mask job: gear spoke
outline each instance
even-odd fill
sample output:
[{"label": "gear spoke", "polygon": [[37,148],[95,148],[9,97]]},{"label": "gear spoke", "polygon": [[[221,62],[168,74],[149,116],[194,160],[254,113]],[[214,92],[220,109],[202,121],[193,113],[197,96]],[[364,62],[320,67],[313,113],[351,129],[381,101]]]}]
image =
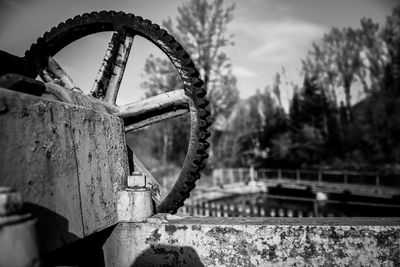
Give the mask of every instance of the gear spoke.
[{"label": "gear spoke", "polygon": [[52,56],[48,56],[46,59],[46,66],[42,71],[40,77],[46,82],[54,82],[65,88],[70,89],[71,89],[75,88],[74,84],[71,78],[70,77],[60,65]]},{"label": "gear spoke", "polygon": [[189,107],[192,102],[183,89],[181,89],[155,96],[119,107],[119,111],[116,115],[124,119],[125,123],[126,131],[129,131],[137,129],[171,118],[183,115],[189,112]]},{"label": "gear spoke", "polygon": [[91,94],[95,97],[103,100],[111,104],[115,104],[118,93],[122,79],[133,42],[134,37],[122,31],[114,32],[110,41],[101,66],[95,81]]}]

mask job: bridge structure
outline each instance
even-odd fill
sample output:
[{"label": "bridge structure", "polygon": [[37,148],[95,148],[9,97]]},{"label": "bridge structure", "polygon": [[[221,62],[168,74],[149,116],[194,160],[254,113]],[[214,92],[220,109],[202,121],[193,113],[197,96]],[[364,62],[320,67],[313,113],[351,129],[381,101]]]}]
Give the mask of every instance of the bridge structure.
[{"label": "bridge structure", "polygon": [[180,211],[181,213],[200,216],[245,217],[308,217],[379,216],[390,217],[400,215],[400,177],[393,175],[383,175],[378,173],[346,171],[318,170],[255,169],[250,168],[227,168],[215,170],[211,176],[201,181],[191,197]]}]

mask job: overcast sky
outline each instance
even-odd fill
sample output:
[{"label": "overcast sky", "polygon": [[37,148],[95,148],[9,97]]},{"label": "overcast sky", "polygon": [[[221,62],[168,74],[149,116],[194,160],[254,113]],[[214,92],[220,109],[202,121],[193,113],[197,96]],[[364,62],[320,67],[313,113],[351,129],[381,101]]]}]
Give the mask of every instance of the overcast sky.
[{"label": "overcast sky", "polygon": [[[257,88],[262,89],[271,84],[274,72],[284,67],[286,71],[287,80],[301,83],[300,70],[300,58],[304,57],[312,42],[318,39],[333,26],[338,27],[352,26],[357,27],[362,17],[370,17],[375,21],[383,23],[397,1],[395,0],[236,0],[226,0],[227,4],[235,2],[234,20],[230,24],[229,30],[234,33],[235,45],[227,50],[232,61],[234,72],[238,79],[238,86],[242,97],[246,97],[254,93]],[[179,0],[59,0],[0,0],[0,49],[20,55],[47,30],[70,17],[86,12],[104,10],[119,10],[136,14],[160,24],[170,15],[173,19],[177,14],[176,8],[186,1]],[[71,74],[77,85],[85,91],[90,90],[110,37],[108,33],[103,33],[81,40],[66,48],[56,57]],[[130,62],[127,68],[119,103],[129,102],[134,98],[139,98],[144,94],[140,86],[144,61],[150,53],[159,55],[159,51],[142,40],[135,40]],[[292,94],[283,90],[283,101]]]}]

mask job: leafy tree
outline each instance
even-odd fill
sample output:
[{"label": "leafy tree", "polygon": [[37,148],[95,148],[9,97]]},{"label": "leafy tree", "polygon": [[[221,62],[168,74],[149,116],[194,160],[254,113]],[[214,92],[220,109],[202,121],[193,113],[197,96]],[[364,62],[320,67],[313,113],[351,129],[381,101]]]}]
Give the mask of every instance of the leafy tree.
[{"label": "leafy tree", "polygon": [[400,132],[400,73],[399,75],[400,64],[400,5],[393,9],[392,15],[388,17],[386,23],[380,33],[381,38],[386,43],[388,57],[387,62],[382,72],[381,85],[377,90],[372,91],[369,97],[361,104],[358,120],[358,124],[365,147],[364,152],[367,156],[369,161],[377,165],[391,165],[400,164],[400,143],[398,139]]},{"label": "leafy tree", "polygon": [[388,58],[388,54],[387,47],[384,40],[380,36],[380,25],[374,22],[369,18],[363,18],[360,23],[361,24],[360,35],[361,52],[362,66],[356,74],[363,86],[364,92],[368,95],[374,90],[378,90],[383,87],[383,83],[384,69],[387,64]]},{"label": "leafy tree", "polygon": [[386,68],[386,79],[390,79],[390,75],[393,80],[393,90],[399,90],[400,86],[400,4],[393,9],[392,15],[388,17],[385,25],[381,34],[382,39],[384,40],[387,46],[389,58],[389,64]]},{"label": "leafy tree", "polygon": [[[182,164],[186,153],[189,134],[190,124],[188,116],[184,116],[177,119],[173,119],[161,122],[151,127],[151,130],[144,132],[138,132],[138,139],[152,139],[150,150],[152,155],[161,162],[164,166],[171,163],[178,165]],[[163,59],[152,56],[150,56],[146,61],[143,74],[144,80],[142,87],[146,89],[145,96],[148,97],[175,90],[177,88],[182,88],[182,83],[172,63],[167,59]]]},{"label": "leafy tree", "polygon": [[355,79],[355,74],[359,71],[362,66],[360,38],[360,31],[349,27],[344,29],[332,28],[329,33],[324,35],[322,40],[318,43],[313,43],[313,49],[308,54],[306,60],[303,60],[303,68],[306,74],[314,76],[320,81],[321,85],[329,88],[335,102],[337,102],[337,94],[332,91],[342,86],[345,94],[346,107],[350,117],[351,113],[351,87]]},{"label": "leafy tree", "polygon": [[253,165],[257,167],[264,166],[272,166],[273,162],[270,153],[273,145],[272,140],[277,136],[286,130],[287,124],[287,119],[283,109],[277,103],[268,89],[263,92],[257,90],[256,94],[238,103],[235,107],[230,127],[231,131],[231,138],[235,140],[234,152],[232,161],[233,165],[242,166],[246,166]]},{"label": "leafy tree", "polygon": [[207,91],[211,106],[212,118],[213,122],[220,113],[229,113],[238,99],[238,90],[236,86],[236,82],[231,72],[231,65],[228,57],[222,48],[234,44],[231,40],[233,35],[227,33],[227,26],[232,19],[235,5],[224,7],[224,0],[207,1],[209,0],[191,0],[178,8],[178,15],[175,26],[171,18],[163,22],[163,26],[174,36],[176,37],[183,46],[190,54],[200,72],[202,78],[205,83],[204,87]]},{"label": "leafy tree", "polygon": [[291,132],[281,137],[278,141],[285,146],[284,153],[280,152],[281,156],[286,154],[291,165],[298,166],[305,164],[318,164],[324,158],[332,157],[340,154],[341,141],[337,123],[336,108],[332,101],[325,95],[326,91],[322,89],[315,77],[307,77],[306,75],[303,86],[299,92],[295,91],[290,105],[289,116],[289,120],[291,128]]},{"label": "leafy tree", "polygon": [[234,5],[225,6],[224,1],[222,0],[211,1],[207,0],[190,0],[178,8],[178,15],[175,20],[175,24],[171,18],[163,22],[163,26],[176,38],[189,53],[199,71],[204,83],[204,87],[207,91],[207,96],[210,102],[211,118],[212,127],[211,128],[212,136],[210,142],[210,157],[209,162],[218,162],[221,160],[220,155],[221,142],[220,138],[226,121],[234,106],[239,98],[239,92],[237,88],[236,79],[233,75],[230,60],[222,48],[233,45],[232,38],[233,35],[228,33],[227,26],[233,17]]}]

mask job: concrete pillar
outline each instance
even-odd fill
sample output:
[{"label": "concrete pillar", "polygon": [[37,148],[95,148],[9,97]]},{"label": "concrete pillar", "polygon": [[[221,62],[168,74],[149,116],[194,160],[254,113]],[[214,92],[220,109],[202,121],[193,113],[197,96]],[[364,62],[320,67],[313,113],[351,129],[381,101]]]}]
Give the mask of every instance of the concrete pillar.
[{"label": "concrete pillar", "polygon": [[244,208],[243,207],[243,203],[239,203],[238,206],[238,217],[243,217],[243,212]]},{"label": "concrete pillar", "polygon": [[216,216],[216,204],[215,202],[211,202],[210,205],[210,216]]},{"label": "concrete pillar", "polygon": [[257,205],[255,204],[253,204],[253,215],[254,217],[258,217],[259,215],[259,210]]},{"label": "concrete pillar", "polygon": [[222,209],[221,204],[218,203],[216,206],[216,216],[218,217],[222,217]]},{"label": "concrete pillar", "polygon": [[269,214],[270,212],[270,217],[275,217],[276,215],[276,210],[273,208],[271,208]]},{"label": "concrete pillar", "polygon": [[198,216],[199,214],[199,206],[198,202],[193,202],[192,205],[192,214],[190,215],[194,216]]},{"label": "concrete pillar", "polygon": [[283,208],[279,208],[278,211],[279,218],[280,217],[285,217],[285,210]]},{"label": "concrete pillar", "polygon": [[207,217],[211,216],[210,215],[210,204],[207,202],[205,202],[204,205],[204,215]]},{"label": "concrete pillar", "polygon": [[235,217],[235,208],[234,204],[230,204],[229,207],[230,212],[229,213],[229,217]]},{"label": "concrete pillar", "polygon": [[250,217],[251,215],[251,207],[247,205],[245,207],[245,215],[246,217]]},{"label": "concrete pillar", "polygon": [[299,183],[300,183],[301,179],[300,178],[300,170],[296,170],[296,182]]},{"label": "concrete pillar", "polygon": [[265,217],[266,215],[265,208],[264,207],[260,207],[260,217]]},{"label": "concrete pillar", "polygon": [[291,217],[290,218],[294,216],[294,211],[292,209],[288,209],[287,212],[287,217]]},{"label": "concrete pillar", "polygon": [[223,204],[223,217],[229,217],[229,208],[227,204],[225,204],[227,203]]},{"label": "concrete pillar", "polygon": [[296,216],[300,218],[303,217],[303,211],[299,210],[298,212],[298,216]]}]

